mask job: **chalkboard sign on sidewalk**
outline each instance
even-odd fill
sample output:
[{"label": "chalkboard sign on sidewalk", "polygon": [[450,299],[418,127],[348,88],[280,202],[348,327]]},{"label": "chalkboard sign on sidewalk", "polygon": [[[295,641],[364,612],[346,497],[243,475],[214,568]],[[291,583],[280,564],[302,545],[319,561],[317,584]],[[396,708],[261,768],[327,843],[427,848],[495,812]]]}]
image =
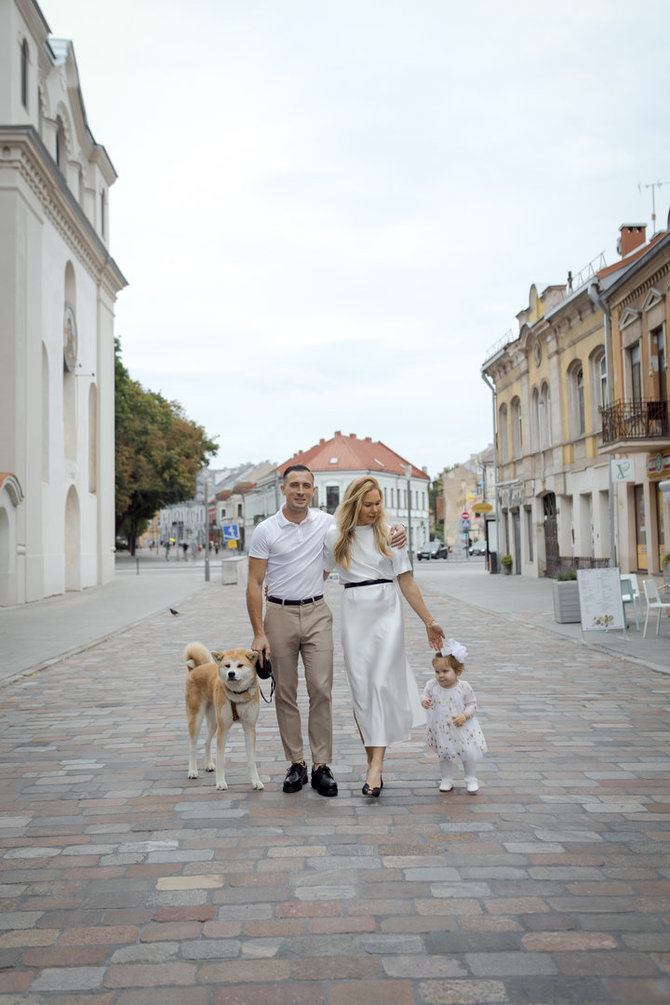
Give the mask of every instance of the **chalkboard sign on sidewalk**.
[{"label": "chalkboard sign on sidewalk", "polygon": [[582,631],[590,631],[625,630],[626,626],[620,583],[620,568],[604,568],[600,569],[577,570]]}]

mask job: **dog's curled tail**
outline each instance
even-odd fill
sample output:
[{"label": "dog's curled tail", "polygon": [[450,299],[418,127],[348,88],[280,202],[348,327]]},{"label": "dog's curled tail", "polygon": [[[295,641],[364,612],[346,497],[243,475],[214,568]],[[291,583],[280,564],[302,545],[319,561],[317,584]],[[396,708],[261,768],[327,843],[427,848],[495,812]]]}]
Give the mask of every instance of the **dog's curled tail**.
[{"label": "dog's curled tail", "polygon": [[184,653],[184,658],[189,671],[197,666],[214,662],[210,652],[202,643],[194,642],[186,646]]}]

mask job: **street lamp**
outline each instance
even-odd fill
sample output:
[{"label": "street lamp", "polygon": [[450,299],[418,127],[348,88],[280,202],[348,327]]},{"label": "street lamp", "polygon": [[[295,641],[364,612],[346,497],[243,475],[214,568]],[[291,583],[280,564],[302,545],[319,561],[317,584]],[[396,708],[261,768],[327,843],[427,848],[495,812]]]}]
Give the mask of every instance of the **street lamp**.
[{"label": "street lamp", "polygon": [[407,480],[407,509],[408,531],[408,544],[411,567],[413,572],[414,566],[413,559],[412,538],[411,515],[411,477],[412,469],[411,464],[404,467],[404,469]]}]

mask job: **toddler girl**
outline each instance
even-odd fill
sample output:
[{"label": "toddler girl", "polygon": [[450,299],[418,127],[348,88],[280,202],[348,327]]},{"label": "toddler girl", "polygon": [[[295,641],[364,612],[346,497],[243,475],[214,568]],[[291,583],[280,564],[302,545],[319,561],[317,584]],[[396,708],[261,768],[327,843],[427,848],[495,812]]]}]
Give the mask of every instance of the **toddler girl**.
[{"label": "toddler girl", "polygon": [[467,793],[474,794],[479,788],[475,772],[475,763],[487,752],[487,745],[476,716],[477,705],[475,694],[468,682],[459,680],[467,654],[465,646],[449,638],[439,653],[435,654],[432,663],[435,670],[435,678],[427,683],[422,695],[422,706],[428,710],[426,736],[426,744],[439,755],[441,774],[440,791],[447,792],[453,790],[453,773],[452,762],[461,759],[464,769]]}]

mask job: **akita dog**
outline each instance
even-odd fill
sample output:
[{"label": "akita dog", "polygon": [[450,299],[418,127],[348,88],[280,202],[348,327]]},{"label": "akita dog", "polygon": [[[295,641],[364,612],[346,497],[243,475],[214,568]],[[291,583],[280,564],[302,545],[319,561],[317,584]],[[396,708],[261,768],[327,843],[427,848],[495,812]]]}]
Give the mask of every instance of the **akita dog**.
[{"label": "akita dog", "polygon": [[[264,788],[257,771],[255,755],[256,739],[256,727],[260,706],[260,694],[256,669],[258,653],[244,649],[232,649],[224,652],[210,651],[200,643],[189,643],[184,652],[188,673],[185,685],[185,698],[190,744],[188,778],[197,778],[197,743],[202,721],[206,719],[207,733],[205,744],[206,771],[215,771],[216,789],[227,790],[224,768],[224,753],[227,733],[235,721],[239,721],[244,731],[246,753],[252,787],[260,791]],[[212,759],[212,741],[216,730],[216,762]]]}]

